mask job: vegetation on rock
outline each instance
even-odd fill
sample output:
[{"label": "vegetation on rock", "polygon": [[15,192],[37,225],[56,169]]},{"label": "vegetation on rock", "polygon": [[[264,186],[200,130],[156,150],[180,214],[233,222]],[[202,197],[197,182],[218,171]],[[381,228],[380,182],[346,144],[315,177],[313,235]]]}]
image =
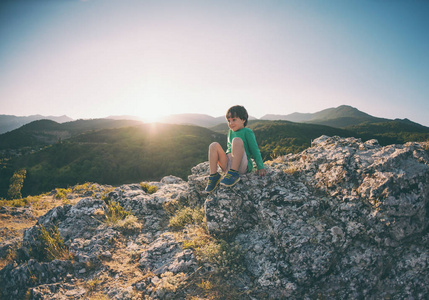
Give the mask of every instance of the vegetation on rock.
[{"label": "vegetation on rock", "polygon": [[65,245],[63,240],[61,237],[57,227],[55,226],[47,230],[42,224],[39,228],[38,247],[34,247],[30,249],[30,258],[35,258],[40,261],[51,261],[55,259],[64,260],[69,260],[73,259],[73,256]]}]

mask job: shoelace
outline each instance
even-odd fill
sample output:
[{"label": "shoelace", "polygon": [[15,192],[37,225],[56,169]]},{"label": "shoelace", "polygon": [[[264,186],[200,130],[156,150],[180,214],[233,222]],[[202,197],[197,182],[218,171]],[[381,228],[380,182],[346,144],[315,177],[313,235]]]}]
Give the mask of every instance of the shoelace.
[{"label": "shoelace", "polygon": [[233,175],[233,173],[229,173],[229,171],[225,176],[226,179],[228,179],[232,177]]},{"label": "shoelace", "polygon": [[213,178],[209,178],[209,184],[215,183],[214,182],[215,180],[216,182],[215,177],[211,177]]}]

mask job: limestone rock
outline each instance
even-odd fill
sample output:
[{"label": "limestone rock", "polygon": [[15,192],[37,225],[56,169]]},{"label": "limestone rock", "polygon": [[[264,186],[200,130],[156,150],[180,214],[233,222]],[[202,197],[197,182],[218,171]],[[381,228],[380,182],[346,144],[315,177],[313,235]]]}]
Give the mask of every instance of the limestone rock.
[{"label": "limestone rock", "polygon": [[113,299],[131,299],[134,292],[155,299],[174,299],[178,295],[156,287],[167,285],[168,280],[185,280],[202,273],[191,250],[183,248],[168,228],[168,214],[163,205],[177,202],[204,206],[209,232],[230,242],[239,244],[245,253],[245,270],[238,282],[244,299],[315,299],[322,298],[345,299],[425,299],[429,294],[429,231],[429,163],[428,152],[419,142],[381,147],[375,139],[363,143],[360,139],[323,136],[313,141],[312,147],[298,154],[290,154],[267,163],[267,176],[259,177],[254,173],[247,174],[232,188],[219,186],[210,196],[203,192],[208,178],[208,162],[193,167],[187,182],[173,176],[164,177],[160,182],[151,182],[159,188],[154,194],[145,193],[139,184],[123,185],[110,192],[109,197],[134,214],[142,225],[139,231],[126,235],[116,228],[104,223],[106,204],[99,196],[87,197],[74,206],[66,205],[53,209],[38,219],[38,224],[25,232],[21,248],[22,255],[28,254],[31,247],[37,246],[36,232],[40,226],[57,227],[68,248],[76,257],[73,261],[42,262],[32,259],[8,265],[0,271],[1,299],[15,299],[23,296],[29,288],[31,299],[60,299],[85,297],[87,291],[75,283],[81,280],[87,280],[99,274],[108,274],[118,281],[125,275],[115,271],[105,262],[115,260],[117,253],[130,252],[142,273],[150,274],[141,280],[130,280],[128,284],[116,285],[112,284],[103,293]]},{"label": "limestone rock", "polygon": [[[429,290],[425,285],[429,277],[428,271],[423,268],[428,266],[428,235],[429,161],[427,152],[417,143],[381,147],[374,140],[363,143],[357,138],[322,137],[314,141],[312,147],[296,155],[288,155],[272,162],[266,177],[261,179],[255,174],[243,176],[234,188],[219,188],[208,197],[205,203],[207,223],[210,232],[217,235],[232,235],[246,249],[247,269],[257,281],[261,294],[264,290],[275,299],[287,297],[299,299],[308,297],[317,298],[322,295],[340,299],[353,298],[381,298],[388,297],[421,299]],[[414,262],[406,266],[405,262],[410,260]]]}]

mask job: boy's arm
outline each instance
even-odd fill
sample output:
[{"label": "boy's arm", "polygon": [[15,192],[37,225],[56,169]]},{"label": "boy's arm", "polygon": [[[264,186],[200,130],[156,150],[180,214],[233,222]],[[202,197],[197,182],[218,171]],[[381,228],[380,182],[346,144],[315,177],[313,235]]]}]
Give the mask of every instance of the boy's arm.
[{"label": "boy's arm", "polygon": [[253,131],[249,130],[246,137],[249,146],[249,150],[251,154],[254,159],[257,166],[258,171],[264,169],[264,165],[256,139],[255,135],[254,135]]}]

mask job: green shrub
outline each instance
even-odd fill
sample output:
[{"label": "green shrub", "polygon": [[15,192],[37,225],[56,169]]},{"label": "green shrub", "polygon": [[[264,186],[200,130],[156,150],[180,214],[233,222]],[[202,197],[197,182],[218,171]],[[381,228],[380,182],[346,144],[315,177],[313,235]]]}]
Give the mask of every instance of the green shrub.
[{"label": "green shrub", "polygon": [[86,182],[86,183],[74,186],[72,189],[73,192],[79,194],[84,194],[87,192],[91,192],[92,196],[93,195],[97,192],[100,192],[99,187],[99,186],[95,184],[90,182]]},{"label": "green shrub", "polygon": [[173,229],[174,230],[180,230],[184,229],[187,225],[201,225],[204,221],[205,216],[204,209],[202,208],[195,208],[193,209],[189,207],[184,207],[184,208],[177,210],[175,215],[171,218],[170,219],[169,223],[169,227]]},{"label": "green shrub", "polygon": [[176,212],[182,207],[178,200],[174,199],[170,199],[172,200],[167,201],[162,204],[162,206],[165,212],[166,212],[171,216],[175,215]]},{"label": "green shrub", "polygon": [[106,190],[104,190],[101,194],[101,200],[103,200],[107,205],[110,199],[109,194],[115,189],[112,187],[110,188],[106,188]]},{"label": "green shrub", "polygon": [[0,200],[0,206],[18,207],[22,207],[27,205],[28,203],[28,199],[26,198],[20,198],[22,199],[6,200]]},{"label": "green shrub", "polygon": [[151,194],[155,193],[158,189],[155,185],[150,185],[147,183],[141,182],[143,183],[140,183],[141,188],[142,186],[143,191],[144,191],[149,194]]},{"label": "green shrub", "polygon": [[161,275],[161,280],[156,283],[155,286],[156,290],[162,290],[163,292],[170,293],[168,292],[173,293],[177,291],[184,283],[186,278],[186,276],[183,272],[177,273],[179,274],[174,274],[168,271],[162,274]]},{"label": "green shrub", "polygon": [[194,282],[196,289],[195,289],[199,296],[190,298],[192,300],[207,299],[218,299],[229,300],[244,299],[248,299],[248,297],[243,297],[243,292],[240,292],[235,285],[233,285],[227,280],[221,276],[209,276],[206,278],[200,278]]},{"label": "green shrub", "polygon": [[47,201],[43,201],[42,197],[47,195],[43,194],[42,195],[34,196],[28,196],[24,198],[11,200],[3,200],[5,199],[0,200],[0,206],[18,207],[29,206],[33,206],[34,209],[43,209],[49,207],[49,203]]},{"label": "green shrub", "polygon": [[[17,260],[18,260],[18,250],[21,246],[21,243],[19,242],[15,244],[12,244],[10,248],[6,250],[6,257],[5,255],[4,259],[5,260],[1,259],[0,260],[2,267],[4,266],[3,263],[4,261],[7,264],[11,263]],[[1,293],[0,295],[0,300],[1,298]],[[0,239],[2,239],[1,237]]]},{"label": "green shrub", "polygon": [[224,276],[229,276],[240,273],[244,271],[244,253],[240,246],[236,244],[230,244],[223,240],[219,240],[217,241],[213,241],[202,247],[196,250],[197,257],[201,262],[210,264],[210,265],[214,266],[214,271]]},{"label": "green shrub", "polygon": [[100,278],[96,277],[95,279],[89,280],[85,282],[85,286],[89,292],[91,292],[95,291],[98,286],[102,283],[102,280]]},{"label": "green shrub", "polygon": [[234,273],[239,273],[244,271],[243,263],[244,254],[239,245],[231,245],[221,239],[216,239],[209,234],[205,222],[204,208],[196,208],[184,207],[176,212],[174,216],[170,218],[170,222],[169,227],[175,230],[183,230],[186,226],[186,233],[181,237],[181,241],[183,244],[183,248],[191,249],[195,251],[196,256],[199,262],[203,264],[210,264],[216,272],[225,275],[230,275]]},{"label": "green shrub", "polygon": [[181,242],[184,249],[191,249],[195,256],[202,272],[198,278],[187,280],[186,286],[189,288],[192,286],[196,295],[193,299],[201,299],[200,295],[206,299],[241,299],[242,293],[230,282],[235,282],[245,269],[244,264],[244,252],[241,247],[235,244],[230,244],[224,240],[215,238],[209,234],[207,227],[203,208],[182,207],[176,211],[170,219],[169,227],[176,230],[176,239]]},{"label": "green shrub", "polygon": [[183,243],[183,248],[185,249],[189,249],[196,250],[202,248],[211,243],[215,240],[208,232],[207,228],[206,228],[205,224],[203,224],[199,226],[195,226],[187,228],[186,233],[186,234],[182,236],[181,242]]},{"label": "green shrub", "polygon": [[201,283],[198,283],[197,286],[202,289],[206,291],[209,291],[213,289],[214,287],[213,283],[211,281],[202,279]]},{"label": "green shrub", "polygon": [[26,173],[27,173],[25,169],[22,169],[15,171],[13,175],[10,180],[10,184],[8,192],[8,195],[9,199],[20,199],[22,198],[21,191],[24,181],[26,177]]},{"label": "green shrub", "polygon": [[68,188],[69,189],[60,188],[56,188],[56,193],[55,198],[57,199],[61,199],[65,200],[68,195],[68,194],[72,193],[72,189]]},{"label": "green shrub", "polygon": [[181,242],[183,243],[183,247],[194,250],[199,261],[203,264],[209,264],[213,266],[216,271],[225,275],[242,272],[244,269],[242,264],[244,256],[243,252],[239,246],[234,244],[232,245],[221,239],[216,239],[209,234],[205,223],[205,214],[203,208],[196,208],[184,207],[176,212],[176,214],[170,218],[169,227],[175,230],[183,230],[186,226],[186,233],[181,238]]},{"label": "green shrub", "polygon": [[126,210],[118,203],[114,201],[109,200],[107,204],[106,219],[106,223],[111,224],[117,224],[119,220],[124,220],[127,216],[131,214],[131,212]]},{"label": "green shrub", "polygon": [[88,182],[86,183],[74,186],[73,188],[73,192],[80,193],[82,193],[86,191],[91,191],[95,189],[93,184]]},{"label": "green shrub", "polygon": [[142,229],[142,225],[138,220],[136,216],[132,215],[128,215],[122,220],[118,220],[116,224],[115,223],[114,228],[119,230],[123,232],[124,233],[133,233],[138,232]]},{"label": "green shrub", "polygon": [[73,255],[69,251],[65,245],[56,226],[49,230],[47,230],[43,225],[39,228],[38,239],[39,243],[37,247],[31,249],[30,256],[43,261],[51,261],[55,259],[66,260],[73,259]]},{"label": "green shrub", "polygon": [[297,166],[289,165],[283,169],[283,172],[286,174],[292,175],[297,173],[299,170]]}]

